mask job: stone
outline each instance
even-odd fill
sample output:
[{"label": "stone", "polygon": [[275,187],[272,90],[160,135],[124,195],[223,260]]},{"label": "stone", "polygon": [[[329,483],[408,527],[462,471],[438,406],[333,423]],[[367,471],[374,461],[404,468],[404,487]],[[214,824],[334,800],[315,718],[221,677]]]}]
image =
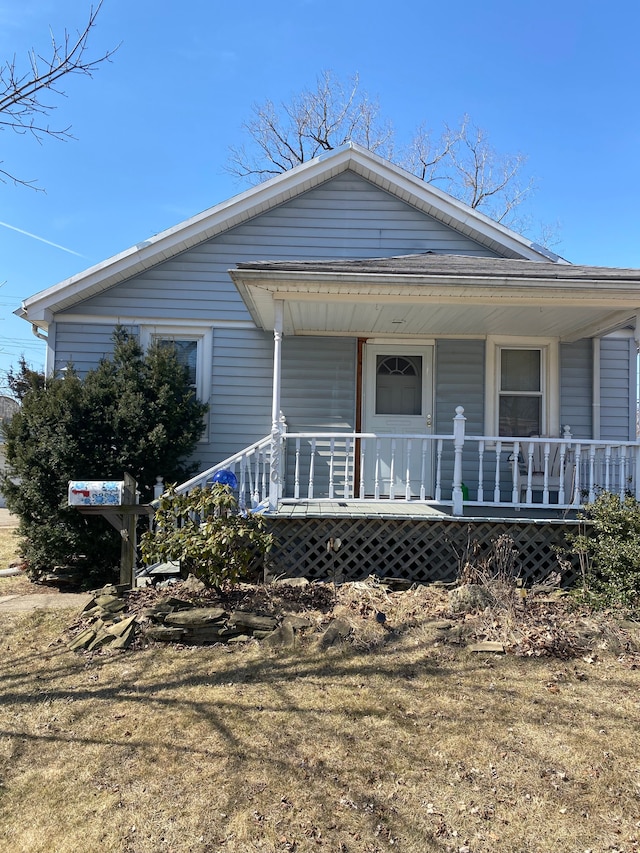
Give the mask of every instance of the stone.
[{"label": "stone", "polygon": [[225,620],[226,614],[224,609],[211,607],[213,608],[193,608],[189,610],[174,612],[167,614],[164,621],[165,625],[173,627],[182,627],[193,628],[199,626],[203,626],[221,622]]},{"label": "stone", "polygon": [[277,620],[273,617],[263,616],[250,612],[237,610],[232,612],[229,618],[229,624],[240,626],[256,631],[270,631],[274,630],[277,624]]},{"label": "stone", "polygon": [[303,577],[294,577],[290,578],[279,578],[274,581],[275,585],[280,586],[284,585],[288,586],[297,587],[304,587],[309,585],[309,581]]},{"label": "stone", "polygon": [[126,633],[130,627],[134,627],[135,620],[135,616],[131,616],[105,627],[106,632],[116,637],[119,637]]},{"label": "stone", "polygon": [[84,649],[92,642],[96,635],[96,632],[91,628],[86,628],[77,635],[73,640],[68,643],[67,647],[73,651]]},{"label": "stone", "polygon": [[320,639],[320,645],[324,648],[337,644],[348,637],[352,630],[351,624],[345,618],[335,618],[330,623]]},{"label": "stone", "polygon": [[125,649],[129,647],[135,637],[135,625],[132,621],[122,633],[114,638],[110,644],[110,648],[115,649]]},{"label": "stone", "polygon": [[273,632],[264,638],[263,644],[272,648],[285,647],[291,647],[295,645],[295,632],[292,625],[283,623],[280,627],[276,628]]},{"label": "stone", "polygon": [[183,628],[169,628],[162,626],[156,626],[146,629],[145,634],[146,637],[152,640],[168,642],[182,642],[186,632]]}]

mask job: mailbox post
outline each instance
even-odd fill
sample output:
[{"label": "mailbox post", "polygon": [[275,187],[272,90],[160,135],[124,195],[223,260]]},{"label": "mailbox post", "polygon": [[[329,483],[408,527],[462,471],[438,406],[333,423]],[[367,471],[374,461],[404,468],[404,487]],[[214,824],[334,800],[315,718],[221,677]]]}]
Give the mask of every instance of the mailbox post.
[{"label": "mailbox post", "polygon": [[84,515],[101,515],[118,531],[121,537],[120,583],[130,588],[134,587],[137,543],[136,538],[137,519],[139,515],[152,515],[154,511],[152,506],[138,504],[136,492],[137,483],[131,475],[125,472],[123,481],[69,481],[69,505],[76,507]]}]

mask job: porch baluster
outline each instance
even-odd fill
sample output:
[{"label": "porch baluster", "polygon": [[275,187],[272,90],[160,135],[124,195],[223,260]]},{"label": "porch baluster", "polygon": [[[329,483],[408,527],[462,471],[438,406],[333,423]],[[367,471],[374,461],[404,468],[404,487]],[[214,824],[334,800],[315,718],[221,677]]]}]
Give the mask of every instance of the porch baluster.
[{"label": "porch baluster", "polygon": [[462,458],[465,436],[465,429],[466,419],[464,416],[464,408],[461,406],[457,406],[455,412],[453,433],[454,437],[454,462],[452,504],[452,511],[454,515],[463,515],[462,469]]},{"label": "porch baluster", "polygon": [[420,500],[423,501],[426,499],[426,489],[425,484],[427,449],[427,440],[422,438],[421,447],[421,464],[420,487]]},{"label": "porch baluster", "polygon": [[443,442],[442,438],[437,440],[436,463],[435,496],[435,500],[439,502],[441,499],[441,462],[443,450]]},{"label": "porch baluster", "polygon": [[560,447],[560,475],[559,480],[558,503],[561,505],[565,503],[565,465],[566,445],[562,444]]},{"label": "porch baluster", "polygon": [[543,505],[549,505],[549,468],[550,446],[547,441],[544,446],[543,489]]},{"label": "porch baluster", "polygon": [[412,444],[412,440],[409,438],[406,445],[406,461],[405,484],[405,498],[408,502],[411,497],[410,479],[411,475],[410,470],[411,448]]},{"label": "porch baluster", "polygon": [[381,452],[381,444],[380,439],[376,439],[376,456],[374,478],[374,498],[376,501],[380,499],[380,474]]},{"label": "porch baluster", "polygon": [[259,460],[260,478],[260,489],[259,502],[266,499],[267,493],[268,471],[268,463],[266,450],[262,449],[257,452],[257,455]]},{"label": "porch baluster", "polygon": [[590,444],[589,451],[589,502],[595,501],[595,446]]},{"label": "porch baluster", "polygon": [[295,444],[295,459],[294,482],[294,498],[298,501],[300,494],[300,439],[297,437]]},{"label": "porch baluster", "polygon": [[351,481],[350,469],[351,438],[347,437],[345,445],[345,460],[344,483],[344,500],[349,500],[351,492],[350,487],[350,479]]},{"label": "porch baluster", "polygon": [[529,442],[527,445],[526,472],[526,488],[525,499],[526,503],[532,503],[532,484],[533,468],[534,446],[533,442]]},{"label": "porch baluster", "polygon": [[315,462],[316,444],[316,440],[314,437],[311,442],[311,452],[310,461],[309,476],[308,495],[308,499],[313,499],[314,495],[314,480]]},{"label": "porch baluster", "polygon": [[258,454],[254,454],[253,459],[250,457],[246,457],[246,464],[250,469],[253,463],[253,478],[251,495],[252,507],[255,508],[260,502],[260,494],[259,477],[260,473],[259,464],[259,458]]},{"label": "porch baluster", "polygon": [[582,482],[582,473],[581,446],[578,442],[575,447],[575,477],[573,502],[577,504],[581,502]]},{"label": "porch baluster", "polygon": [[391,441],[390,475],[389,496],[390,501],[395,499],[395,464],[396,444],[396,440],[394,437]]},{"label": "porch baluster", "polygon": [[330,441],[330,451],[329,474],[329,499],[334,499],[334,474],[335,452],[335,439],[332,438]]},{"label": "porch baluster", "polygon": [[627,461],[626,448],[623,444],[620,449],[620,467],[621,471],[620,484],[620,496],[621,500],[624,500],[627,486]]},{"label": "porch baluster", "polygon": [[240,469],[239,473],[240,473],[238,488],[238,501],[239,509],[244,512],[247,504],[246,499],[246,485],[245,472],[244,457],[241,457],[239,461]]},{"label": "porch baluster", "polygon": [[[519,467],[520,445],[519,441],[515,441],[513,445],[513,450],[511,456],[512,482],[512,503],[519,503],[520,499],[519,488],[519,482],[520,476]],[[530,500],[528,496],[526,500]]]},{"label": "porch baluster", "polygon": [[497,441],[495,445],[495,469],[494,492],[494,501],[499,504],[500,501],[500,461],[502,449],[502,441]]},{"label": "porch baluster", "polygon": [[478,471],[478,481],[477,498],[478,502],[482,503],[484,499],[484,493],[483,486],[484,474],[483,465],[485,446],[485,441],[480,441],[478,445],[478,454],[479,458]]},{"label": "porch baluster", "polygon": [[605,447],[604,472],[604,487],[607,492],[611,489],[611,466],[612,448],[610,444]]},{"label": "porch baluster", "polygon": [[365,471],[366,449],[366,439],[361,439],[360,446],[360,471],[359,494],[359,498],[362,500],[365,496]]}]

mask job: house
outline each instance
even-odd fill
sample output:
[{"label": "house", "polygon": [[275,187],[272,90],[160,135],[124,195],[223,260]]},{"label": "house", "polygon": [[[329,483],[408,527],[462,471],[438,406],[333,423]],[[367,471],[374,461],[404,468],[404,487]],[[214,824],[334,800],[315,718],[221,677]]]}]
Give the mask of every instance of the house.
[{"label": "house", "polygon": [[[319,573],[327,565],[326,541],[355,542],[348,561],[375,570],[383,552],[395,573],[414,560],[417,576],[447,574],[432,546],[436,525],[467,531],[472,517],[487,539],[502,525],[524,525],[546,555],[551,529],[602,488],[638,492],[636,424],[636,360],[640,304],[640,270],[575,266],[352,142],[251,189],[28,299],[17,312],[47,339],[47,371],[59,370],[71,360],[82,372],[110,351],[113,328],[121,323],[138,334],[143,345],[156,338],[174,341],[189,368],[198,396],[211,404],[206,429],[197,454],[203,473],[183,488],[205,481],[220,467],[236,470],[242,502],[264,508],[278,529],[287,525],[289,569],[310,558]],[[532,556],[533,572],[544,572],[550,558]],[[378,533],[390,529],[384,548]]]}]

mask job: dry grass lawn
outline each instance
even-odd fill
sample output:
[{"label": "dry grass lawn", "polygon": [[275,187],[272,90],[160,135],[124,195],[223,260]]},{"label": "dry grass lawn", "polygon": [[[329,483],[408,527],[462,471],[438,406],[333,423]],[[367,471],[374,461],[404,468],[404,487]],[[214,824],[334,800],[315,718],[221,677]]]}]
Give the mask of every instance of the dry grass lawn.
[{"label": "dry grass lawn", "polygon": [[442,638],[433,626],[429,591],[422,591],[405,611],[388,596],[389,631],[377,623],[368,609],[345,597],[338,609],[350,614],[357,628],[353,639],[336,648],[321,651],[314,636],[301,640],[295,649],[271,650],[262,645],[191,647],[157,645],[117,654],[73,654],[62,639],[73,613],[2,614],[0,641],[0,850],[15,853],[214,853],[289,851],[456,853],[562,853],[637,853],[640,849],[640,672],[630,651],[606,649],[570,659],[478,655]]}]

